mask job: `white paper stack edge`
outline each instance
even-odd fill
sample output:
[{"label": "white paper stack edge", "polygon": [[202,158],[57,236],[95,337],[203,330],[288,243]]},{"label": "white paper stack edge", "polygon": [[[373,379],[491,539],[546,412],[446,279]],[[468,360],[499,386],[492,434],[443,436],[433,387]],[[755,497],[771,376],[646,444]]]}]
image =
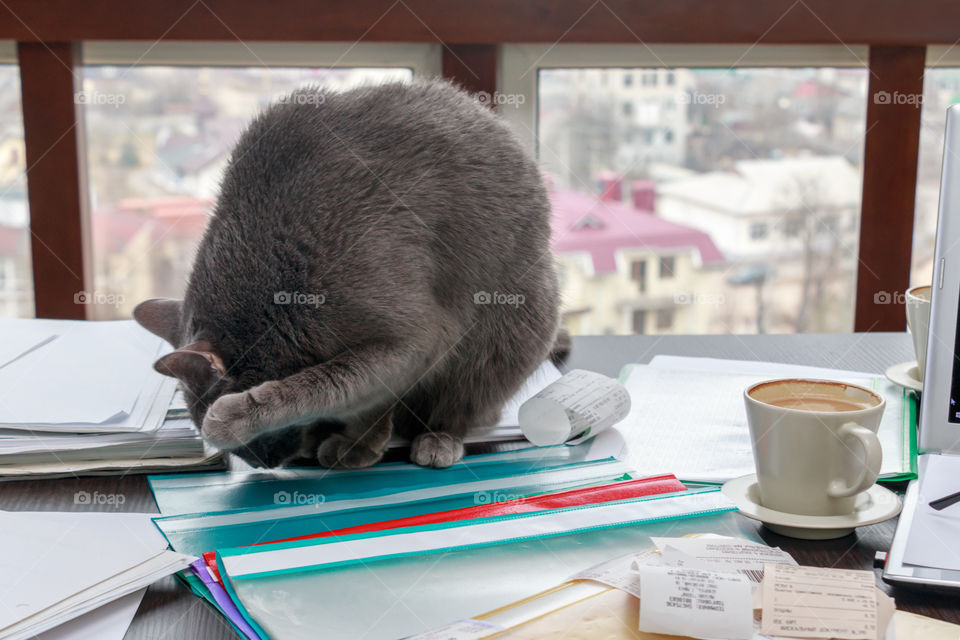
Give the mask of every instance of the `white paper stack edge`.
[{"label": "white paper stack edge", "polygon": [[187,567],[194,558],[168,550],[166,541],[150,520],[151,514],[113,513],[0,512],[0,546],[4,551],[0,564],[0,594],[5,606],[0,608],[0,640],[19,640],[28,638],[92,611],[105,604],[142,590],[157,580]]}]

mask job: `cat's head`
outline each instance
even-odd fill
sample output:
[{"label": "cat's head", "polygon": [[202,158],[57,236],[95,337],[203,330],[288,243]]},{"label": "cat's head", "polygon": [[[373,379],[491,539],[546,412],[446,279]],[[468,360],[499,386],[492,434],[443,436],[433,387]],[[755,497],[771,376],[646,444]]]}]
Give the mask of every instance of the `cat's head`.
[{"label": "cat's head", "polygon": [[212,343],[209,337],[190,335],[183,318],[183,300],[152,299],[140,303],[133,311],[134,319],[146,329],[169,342],[176,350],[161,357],[154,364],[155,371],[179,379],[184,389],[190,414],[196,425],[201,426],[208,407],[221,395],[243,391],[236,375],[231,375],[221,354]]}]

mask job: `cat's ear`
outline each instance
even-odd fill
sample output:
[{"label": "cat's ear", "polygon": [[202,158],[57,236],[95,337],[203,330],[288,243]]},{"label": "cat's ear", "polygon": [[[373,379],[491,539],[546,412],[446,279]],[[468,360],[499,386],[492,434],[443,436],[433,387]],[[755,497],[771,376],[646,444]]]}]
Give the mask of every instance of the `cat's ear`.
[{"label": "cat's ear", "polygon": [[140,303],[133,309],[133,317],[141,326],[175,346],[179,340],[183,301],[174,299],[161,299],[150,299]]},{"label": "cat's ear", "polygon": [[207,390],[220,379],[226,375],[226,369],[222,359],[211,350],[211,345],[206,342],[196,342],[165,355],[155,362],[154,367],[159,373],[179,379],[191,389],[201,393]]}]

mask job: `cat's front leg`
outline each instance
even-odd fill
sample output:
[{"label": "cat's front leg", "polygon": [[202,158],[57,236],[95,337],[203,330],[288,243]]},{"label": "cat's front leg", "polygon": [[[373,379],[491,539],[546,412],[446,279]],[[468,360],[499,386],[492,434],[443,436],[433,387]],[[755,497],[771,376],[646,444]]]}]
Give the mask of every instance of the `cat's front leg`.
[{"label": "cat's front leg", "polygon": [[245,392],[221,396],[212,404],[203,420],[202,433],[209,442],[221,448],[233,449],[264,433],[299,424],[306,424],[323,419],[343,421],[345,416],[367,413],[396,401],[411,382],[416,370],[409,365],[411,351],[372,344],[345,353],[325,363],[307,368],[283,379],[265,382]]},{"label": "cat's front leg", "polygon": [[235,449],[266,433],[277,430],[302,420],[305,416],[297,415],[295,408],[287,406],[281,397],[282,389],[278,381],[269,381],[244,392],[224,395],[217,399],[208,410],[203,420],[202,433],[211,444],[224,449]]},{"label": "cat's front leg", "polygon": [[461,460],[465,451],[463,439],[453,434],[441,431],[435,432],[420,433],[413,441],[411,445],[411,460],[416,464],[424,467],[445,468]]},{"label": "cat's front leg", "polygon": [[352,469],[369,467],[379,461],[387,450],[390,438],[393,432],[392,408],[384,412],[379,410],[368,416],[358,418],[347,422],[344,432],[331,435],[322,442],[317,450],[317,459],[321,465],[330,468],[341,468]]}]

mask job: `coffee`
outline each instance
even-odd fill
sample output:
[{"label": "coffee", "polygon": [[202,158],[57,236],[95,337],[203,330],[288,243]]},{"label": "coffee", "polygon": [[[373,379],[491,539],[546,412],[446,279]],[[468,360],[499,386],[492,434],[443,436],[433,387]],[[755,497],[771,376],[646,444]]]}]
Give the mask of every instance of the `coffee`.
[{"label": "coffee", "polygon": [[834,412],[857,411],[869,408],[872,404],[855,402],[851,400],[839,398],[835,396],[809,395],[798,397],[785,397],[768,399],[764,400],[767,404],[790,409],[805,411],[821,411]]},{"label": "coffee", "polygon": [[764,507],[785,513],[812,516],[834,516],[852,514],[859,494],[870,489],[878,477],[882,461],[882,448],[876,434],[885,408],[884,398],[869,389],[845,382],[793,378],[761,382],[745,389],[744,398],[757,476],[758,500]]}]

